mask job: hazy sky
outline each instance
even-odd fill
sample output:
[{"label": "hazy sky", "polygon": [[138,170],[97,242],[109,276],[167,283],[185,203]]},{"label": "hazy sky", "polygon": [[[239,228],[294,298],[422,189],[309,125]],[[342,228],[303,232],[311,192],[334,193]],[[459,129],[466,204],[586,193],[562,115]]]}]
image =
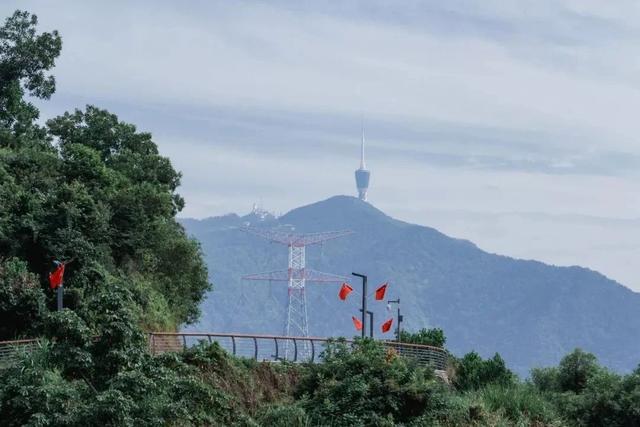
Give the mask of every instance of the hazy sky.
[{"label": "hazy sky", "polygon": [[634,0],[430,1],[225,1],[1,1],[0,10],[5,17],[18,7],[38,14],[42,29],[60,29],[64,50],[55,70],[58,92],[42,109],[45,118],[88,104],[104,107],[153,134],[160,148],[184,174],[182,191],[187,203],[183,216],[204,217],[232,212],[247,213],[255,201],[278,213],[337,194],[355,194],[353,171],[358,165],[360,122],[364,116],[368,146],[368,166],[372,172],[370,202],[397,218],[438,228],[449,235],[469,239],[488,251],[562,265],[580,264],[595,269],[640,291],[640,266],[636,265],[640,240],[640,144],[640,3]]}]

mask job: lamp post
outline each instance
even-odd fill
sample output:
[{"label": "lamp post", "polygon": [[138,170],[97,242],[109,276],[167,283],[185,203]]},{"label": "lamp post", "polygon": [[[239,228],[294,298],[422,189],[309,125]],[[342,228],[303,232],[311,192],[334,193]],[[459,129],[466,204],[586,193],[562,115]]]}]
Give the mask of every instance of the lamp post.
[{"label": "lamp post", "polygon": [[401,323],[403,320],[403,316],[401,315],[400,306],[400,300],[399,298],[395,300],[389,300],[386,302],[390,305],[391,304],[397,304],[397,324],[396,333],[397,341],[400,342],[401,338],[400,339],[401,327]]},{"label": "lamp post", "polygon": [[[372,311],[368,311],[366,312],[369,316],[369,333],[371,338],[373,338],[374,330],[374,314]],[[364,330],[365,329],[363,325],[363,332]],[[362,311],[362,309],[359,310]]]},{"label": "lamp post", "polygon": [[365,338],[366,334],[366,325],[367,303],[366,299],[367,293],[367,276],[362,274],[356,273],[355,272],[351,274],[362,279],[362,305],[361,309],[362,315],[361,319],[362,323],[362,338]]},{"label": "lamp post", "polygon": [[64,286],[62,282],[61,283],[57,290],[57,311],[62,311],[63,309]]}]

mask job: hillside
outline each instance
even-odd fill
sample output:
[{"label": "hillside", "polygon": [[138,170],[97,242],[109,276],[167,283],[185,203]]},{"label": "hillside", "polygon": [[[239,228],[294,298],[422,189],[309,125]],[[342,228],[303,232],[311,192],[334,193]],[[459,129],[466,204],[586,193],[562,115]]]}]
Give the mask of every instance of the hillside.
[{"label": "hillside", "polygon": [[[287,262],[286,248],[240,232],[237,227],[247,223],[263,227],[292,226],[300,232],[347,229],[355,231],[354,235],[326,243],[322,248],[308,249],[308,265],[315,269],[347,275],[353,271],[366,272],[374,284],[389,280],[391,284],[389,297],[400,297],[405,318],[404,328],[441,327],[447,332],[449,348],[458,355],[473,349],[486,356],[498,351],[517,372],[525,375],[531,367],[556,364],[562,356],[577,346],[595,353],[605,365],[622,372],[638,366],[640,354],[640,295],[594,271],[579,267],[558,267],[486,253],[470,242],[451,238],[432,228],[409,224],[389,217],[371,205],[351,197],[339,196],[296,209],[277,219],[230,215],[202,220],[182,220],[187,231],[201,241],[214,287],[202,307],[202,320],[191,329],[267,333],[282,333],[287,286],[282,283],[242,282],[241,275],[284,268]],[[349,317],[358,312],[355,303],[341,303],[336,297],[338,285],[311,284],[308,288],[310,331],[311,335],[334,336],[355,334]],[[377,323],[388,316],[383,303],[373,304]]]}]

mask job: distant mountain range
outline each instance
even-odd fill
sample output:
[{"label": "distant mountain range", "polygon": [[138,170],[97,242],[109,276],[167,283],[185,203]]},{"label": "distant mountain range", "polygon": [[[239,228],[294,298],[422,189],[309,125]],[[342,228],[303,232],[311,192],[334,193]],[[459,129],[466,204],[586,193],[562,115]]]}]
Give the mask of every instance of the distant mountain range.
[{"label": "distant mountain range", "polygon": [[[349,229],[355,234],[307,249],[307,265],[314,269],[349,276],[353,271],[367,273],[372,284],[390,281],[388,298],[400,298],[405,319],[403,329],[414,330],[424,327],[442,327],[448,338],[447,347],[457,355],[474,350],[485,356],[500,352],[512,369],[525,376],[532,367],[557,364],[560,358],[576,347],[595,353],[603,364],[617,371],[628,371],[640,364],[640,295],[595,271],[580,267],[557,267],[534,261],[520,260],[485,252],[468,241],[451,238],[431,228],[407,223],[391,218],[371,205],[352,197],[336,196],[327,200],[293,210],[279,218],[254,213],[241,217],[234,214],[201,220],[186,219],[182,221],[188,232],[201,241],[214,287],[202,307],[203,314],[200,323],[189,328],[202,331],[247,332],[281,334],[283,330],[287,292],[285,283],[243,282],[241,278],[244,274],[283,269],[287,267],[287,248],[240,231],[239,227],[248,224],[259,227],[290,227],[301,233]],[[339,284],[308,284],[310,334],[317,336],[352,336],[356,334],[351,321],[351,315],[358,315],[357,300],[342,302],[337,297]],[[392,315],[383,302],[372,302],[376,325]]]}]

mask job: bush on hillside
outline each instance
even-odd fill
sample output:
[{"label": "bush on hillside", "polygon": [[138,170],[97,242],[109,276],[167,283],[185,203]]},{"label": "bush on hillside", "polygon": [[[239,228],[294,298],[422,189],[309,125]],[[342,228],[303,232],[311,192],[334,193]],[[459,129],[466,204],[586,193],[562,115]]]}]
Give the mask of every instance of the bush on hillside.
[{"label": "bush on hillside", "polygon": [[46,313],[45,296],[35,275],[29,272],[26,262],[13,258],[6,260],[0,260],[0,341],[13,339],[31,335],[41,328]]},{"label": "bush on hillside", "polygon": [[543,368],[535,368],[530,371],[530,381],[540,392],[557,392],[561,391],[559,376],[559,367],[545,367]]},{"label": "bush on hillside", "polygon": [[303,408],[295,404],[284,404],[268,406],[260,410],[256,417],[257,423],[262,426],[277,427],[305,427],[315,425],[321,425],[321,423],[312,423]]},{"label": "bush on hillside", "polygon": [[381,343],[368,339],[357,339],[352,348],[343,340],[329,343],[322,355],[323,363],[308,366],[301,380],[295,395],[306,412],[314,421],[329,420],[335,425],[378,425],[382,423],[407,422],[426,413],[437,414],[445,412],[448,404],[448,395],[443,385],[436,381],[432,370],[418,366],[389,352]]},{"label": "bush on hillside", "polygon": [[91,320],[87,322],[70,309],[52,313],[46,320],[46,330],[50,340],[43,340],[40,349],[24,355],[18,364],[0,371],[0,418],[9,426],[28,425],[63,425],[67,426],[130,425],[152,426],[176,423],[183,425],[227,425],[243,416],[232,411],[229,396],[213,384],[203,381],[200,371],[187,356],[185,362],[177,355],[154,357],[147,352],[146,341],[137,327],[137,320],[131,309],[130,292],[124,287],[113,284],[94,294],[87,303],[84,315]]},{"label": "bush on hillside", "polygon": [[493,358],[484,360],[476,352],[470,352],[461,358],[454,360],[454,372],[453,383],[458,390],[462,391],[477,390],[487,385],[492,384],[507,386],[514,384],[518,377],[507,368],[503,359],[496,353]]}]

